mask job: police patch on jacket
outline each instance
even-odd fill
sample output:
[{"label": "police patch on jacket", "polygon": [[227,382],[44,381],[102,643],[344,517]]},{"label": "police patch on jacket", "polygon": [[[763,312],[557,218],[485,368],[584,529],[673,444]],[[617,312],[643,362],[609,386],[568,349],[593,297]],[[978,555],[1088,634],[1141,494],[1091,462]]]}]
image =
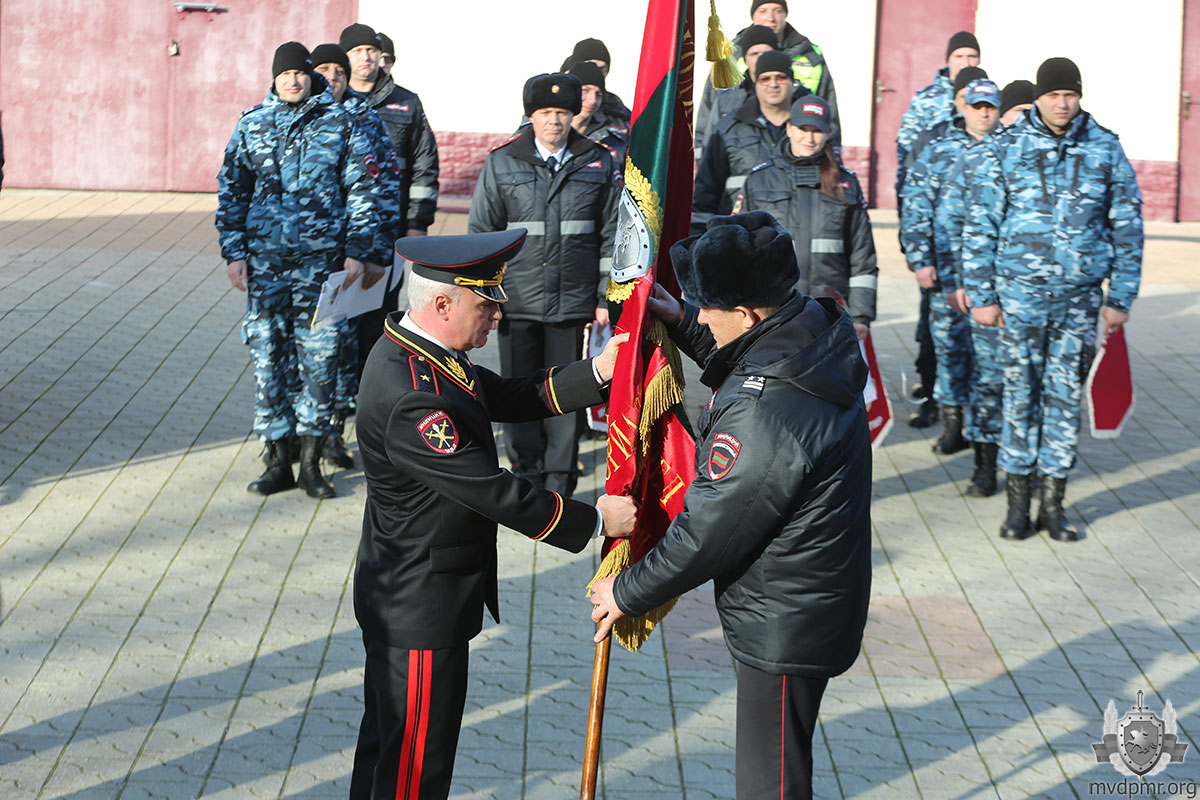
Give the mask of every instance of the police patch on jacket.
[{"label": "police patch on jacket", "polygon": [[727,475],[732,469],[740,453],[741,443],[736,437],[726,433],[717,433],[711,447],[708,462],[709,477],[713,480],[717,480]]},{"label": "police patch on jacket", "polygon": [[444,411],[437,411],[425,417],[417,426],[418,430],[427,446],[436,452],[444,454],[451,454],[457,449],[458,441],[458,435],[452,421]]}]

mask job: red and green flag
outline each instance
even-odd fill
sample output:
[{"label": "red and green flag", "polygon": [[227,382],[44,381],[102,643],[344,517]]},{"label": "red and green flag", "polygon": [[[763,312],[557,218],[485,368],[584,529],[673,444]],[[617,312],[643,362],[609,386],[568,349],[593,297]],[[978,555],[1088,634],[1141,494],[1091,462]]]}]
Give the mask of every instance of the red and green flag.
[{"label": "red and green flag", "polygon": [[[661,538],[673,518],[683,509],[683,497],[694,476],[694,439],[680,419],[683,379],[679,356],[661,321],[648,312],[647,301],[657,281],[677,296],[678,288],[668,254],[669,246],[689,235],[693,177],[692,100],[695,50],[693,0],[650,0],[641,52],[617,238],[608,293],[609,301],[621,304],[615,332],[630,332],[630,342],[620,350],[611,386],[608,414],[607,494],[633,496],[641,508],[637,529],[627,540],[608,540],[597,579],[617,574],[644,556]],[[621,618],[614,627],[615,639],[630,650],[637,650],[675,601],[637,619]]]}]

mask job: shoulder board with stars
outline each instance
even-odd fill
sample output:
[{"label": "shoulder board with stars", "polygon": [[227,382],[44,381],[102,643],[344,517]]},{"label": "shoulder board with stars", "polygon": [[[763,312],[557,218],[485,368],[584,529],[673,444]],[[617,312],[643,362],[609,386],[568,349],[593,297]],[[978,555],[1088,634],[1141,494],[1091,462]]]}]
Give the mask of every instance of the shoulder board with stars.
[{"label": "shoulder board with stars", "polygon": [[440,388],[437,374],[425,357],[413,353],[409,358],[409,366],[413,381],[413,389],[440,395]]},{"label": "shoulder board with stars", "polygon": [[[420,344],[407,336],[405,332],[392,325],[389,319],[384,325],[384,335],[392,342],[413,354],[419,356],[439,373],[472,396],[476,396],[475,381],[469,378],[462,365],[450,356],[440,357],[431,353]],[[419,381],[419,374],[413,380]],[[439,395],[441,387],[437,388]]]},{"label": "shoulder board with stars", "polygon": [[748,394],[757,398],[760,397],[765,387],[765,377],[759,376],[752,376],[745,379],[737,392],[741,394]]},{"label": "shoulder board with stars", "polygon": [[488,152],[494,152],[514,142],[520,137],[522,132],[518,132],[505,141],[501,143],[490,148]]}]

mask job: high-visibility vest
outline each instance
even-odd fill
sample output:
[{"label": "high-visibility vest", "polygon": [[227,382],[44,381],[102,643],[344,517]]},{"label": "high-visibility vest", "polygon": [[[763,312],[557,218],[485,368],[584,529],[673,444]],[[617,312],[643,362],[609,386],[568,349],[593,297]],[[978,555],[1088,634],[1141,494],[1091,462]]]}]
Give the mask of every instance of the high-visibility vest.
[{"label": "high-visibility vest", "polygon": [[[816,94],[820,85],[823,75],[824,63],[813,64],[808,57],[807,53],[797,55],[792,58],[792,68],[793,78],[801,83],[811,93]],[[740,74],[744,74],[747,69],[744,56],[738,59],[737,66]],[[812,44],[812,51],[821,56],[822,52],[818,46]]]}]

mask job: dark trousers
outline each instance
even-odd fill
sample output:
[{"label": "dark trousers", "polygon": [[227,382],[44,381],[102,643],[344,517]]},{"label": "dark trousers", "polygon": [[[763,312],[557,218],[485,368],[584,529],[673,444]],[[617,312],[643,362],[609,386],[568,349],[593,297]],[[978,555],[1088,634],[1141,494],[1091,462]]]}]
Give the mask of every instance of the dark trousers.
[{"label": "dark trousers", "polygon": [[812,800],[812,743],[820,702],[828,679],[766,673],[736,661],[737,677],[736,784],[737,800]]},{"label": "dark trousers", "polygon": [[940,292],[940,288],[920,289],[921,297],[919,309],[919,316],[915,336],[918,347],[918,353],[914,365],[922,384],[922,397],[932,397],[933,390],[936,379],[937,363],[933,339],[930,328],[930,307],[931,297],[934,292]]},{"label": "dark trousers", "polygon": [[466,642],[448,649],[407,650],[372,641],[364,634],[366,657],[364,677],[365,708],[356,749],[349,796],[351,800],[445,800],[449,793],[467,686],[468,646]]},{"label": "dark trousers", "polygon": [[[556,491],[573,490],[577,476],[579,432],[577,412],[528,423],[507,423],[504,427],[506,452],[514,467],[514,473],[538,481],[544,480],[547,487]],[[524,377],[549,366],[563,365],[580,359],[584,322],[544,323],[535,321],[502,319],[498,327],[501,370],[504,377]]]},{"label": "dark trousers", "polygon": [[384,323],[387,315],[397,310],[399,302],[399,293],[403,287],[400,285],[386,292],[381,308],[364,314],[357,318],[357,336],[356,373],[353,379],[355,387],[359,383],[367,358],[378,339],[382,336]]}]

